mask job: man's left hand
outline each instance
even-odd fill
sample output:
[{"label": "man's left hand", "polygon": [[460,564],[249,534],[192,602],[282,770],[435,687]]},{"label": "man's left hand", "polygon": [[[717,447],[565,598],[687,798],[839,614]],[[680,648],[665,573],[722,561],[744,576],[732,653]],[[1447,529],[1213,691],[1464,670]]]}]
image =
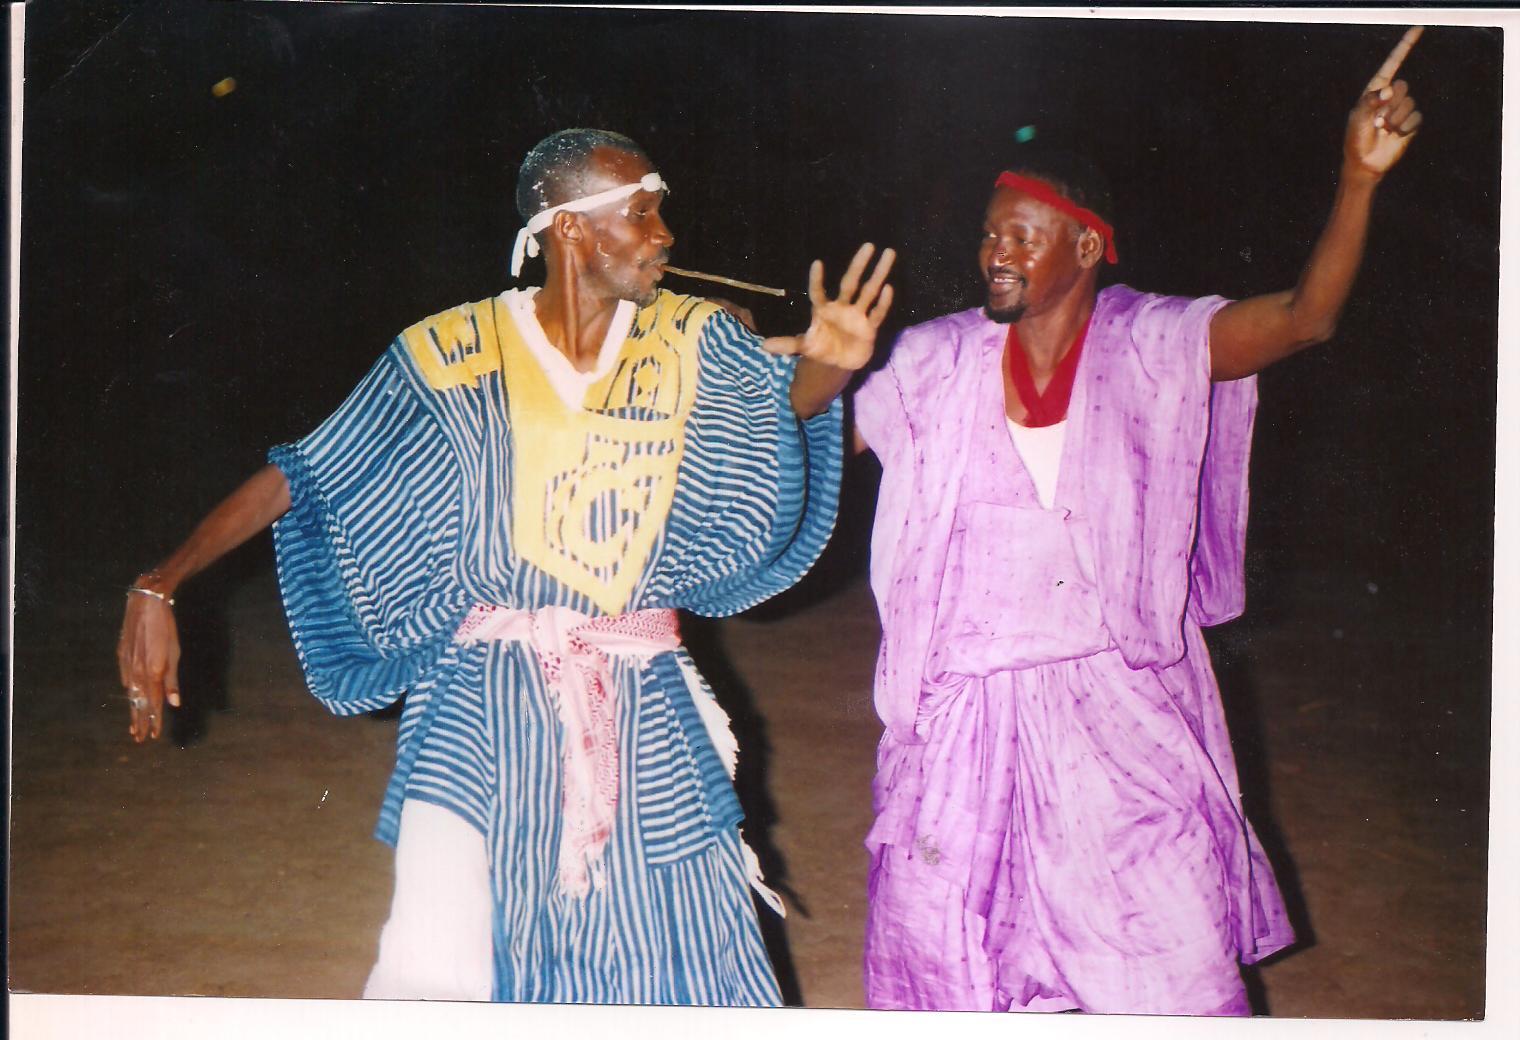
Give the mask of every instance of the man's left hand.
[{"label": "man's left hand", "polygon": [[764,340],[765,349],[774,354],[796,354],[820,364],[847,371],[859,370],[869,361],[873,353],[876,334],[890,307],[894,290],[885,282],[896,255],[891,248],[883,250],[869,278],[862,287],[861,278],[876,248],[868,242],[858,249],[841,281],[839,295],[831,300],[826,293],[823,264],[816,259],[810,267],[809,290],[812,316],[809,328],[800,336],[769,337]]}]

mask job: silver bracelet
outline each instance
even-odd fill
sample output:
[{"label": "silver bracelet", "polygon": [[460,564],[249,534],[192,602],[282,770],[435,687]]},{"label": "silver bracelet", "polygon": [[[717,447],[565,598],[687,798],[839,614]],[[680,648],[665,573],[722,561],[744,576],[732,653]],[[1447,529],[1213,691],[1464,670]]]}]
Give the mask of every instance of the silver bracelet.
[{"label": "silver bracelet", "polygon": [[155,598],[163,602],[170,607],[174,607],[175,601],[171,596],[159,591],[139,586],[133,585],[127,590],[128,594],[137,593]]}]

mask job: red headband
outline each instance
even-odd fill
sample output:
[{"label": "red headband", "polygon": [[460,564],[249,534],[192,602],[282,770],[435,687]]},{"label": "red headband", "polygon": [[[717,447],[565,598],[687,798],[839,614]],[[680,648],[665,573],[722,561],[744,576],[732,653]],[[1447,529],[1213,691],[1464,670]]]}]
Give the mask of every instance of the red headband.
[{"label": "red headband", "polygon": [[1005,171],[996,180],[995,187],[1011,187],[1070,216],[1086,227],[1096,231],[1105,239],[1105,261],[1115,265],[1118,261],[1112,227],[1093,211],[1079,206],[1065,197],[1047,182]]}]

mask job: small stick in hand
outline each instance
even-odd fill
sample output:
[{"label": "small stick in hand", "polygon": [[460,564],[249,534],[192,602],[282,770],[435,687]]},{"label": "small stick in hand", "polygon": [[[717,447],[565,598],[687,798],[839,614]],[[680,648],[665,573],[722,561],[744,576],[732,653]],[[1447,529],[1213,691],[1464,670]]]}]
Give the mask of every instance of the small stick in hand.
[{"label": "small stick in hand", "polygon": [[679,268],[666,264],[663,269],[668,273],[690,278],[712,282],[746,290],[763,293],[778,297],[783,297],[787,294],[785,290],[704,273]]},{"label": "small stick in hand", "polygon": [[1415,26],[1408,29],[1378,71],[1369,82],[1364,93],[1380,90],[1390,84],[1407,55],[1423,33],[1423,26]]}]

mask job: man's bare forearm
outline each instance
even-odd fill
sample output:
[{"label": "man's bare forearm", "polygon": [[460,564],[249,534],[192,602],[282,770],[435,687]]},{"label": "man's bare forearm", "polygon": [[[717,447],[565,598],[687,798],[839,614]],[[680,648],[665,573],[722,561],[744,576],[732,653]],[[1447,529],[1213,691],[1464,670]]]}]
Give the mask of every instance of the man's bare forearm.
[{"label": "man's bare forearm", "polygon": [[139,579],[139,585],[171,595],[184,581],[203,570],[270,525],[290,508],[291,501],[288,483],[283,473],[275,465],[268,465],[258,471],[212,510],[196,527],[186,541],[161,563]]},{"label": "man's bare forearm", "polygon": [[[1398,162],[1423,119],[1403,80],[1387,83],[1381,70],[1348,116],[1341,173],[1332,210],[1294,289],[1227,304],[1216,313],[1210,325],[1210,360],[1213,379],[1226,380],[1248,376],[1301,349],[1331,338],[1355,280],[1365,251],[1373,199],[1382,177]],[[1409,48],[1403,43],[1390,59],[1393,69]]]},{"label": "man's bare forearm", "polygon": [[793,408],[800,419],[806,420],[823,413],[839,395],[855,373],[851,370],[838,368],[803,356],[798,362],[790,389],[790,400]]},{"label": "man's bare forearm", "polygon": [[1347,164],[1340,178],[1331,214],[1294,291],[1290,308],[1293,316],[1290,336],[1300,345],[1323,341],[1332,335],[1353,286],[1364,255],[1373,201],[1380,178]]},{"label": "man's bare forearm", "polygon": [[1341,176],[1331,213],[1294,290],[1240,300],[1221,310],[1210,327],[1212,378],[1225,381],[1251,375],[1302,349],[1331,338],[1356,278],[1365,250],[1372,204],[1379,178],[1348,165]]}]

